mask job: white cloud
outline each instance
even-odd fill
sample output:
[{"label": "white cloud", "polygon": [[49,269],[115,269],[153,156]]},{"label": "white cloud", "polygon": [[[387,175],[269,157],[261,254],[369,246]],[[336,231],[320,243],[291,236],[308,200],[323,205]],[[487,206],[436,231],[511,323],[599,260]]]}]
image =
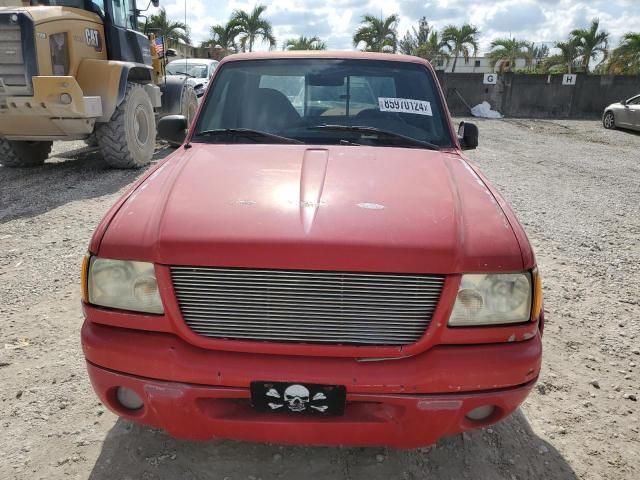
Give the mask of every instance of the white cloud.
[{"label": "white cloud", "polygon": [[[272,22],[279,46],[288,38],[300,35],[311,36],[318,35],[333,49],[351,49],[353,33],[363,14],[384,15],[398,13],[401,18],[399,29],[400,37],[423,16],[436,28],[440,29],[449,24],[473,23],[481,29],[481,50],[486,51],[492,39],[509,35],[531,41],[552,43],[564,39],[572,29],[586,27],[592,18],[598,16],[601,21],[601,27],[610,32],[614,46],[622,35],[640,24],[640,13],[637,0],[592,0],[586,1],[562,0],[424,0],[258,0],[268,6],[265,17]],[[226,22],[234,9],[250,10],[256,3],[249,1],[231,0],[227,2],[216,0],[186,0],[187,20],[194,43],[207,39],[211,25]],[[185,0],[161,1],[170,18],[181,21],[185,19]]]}]

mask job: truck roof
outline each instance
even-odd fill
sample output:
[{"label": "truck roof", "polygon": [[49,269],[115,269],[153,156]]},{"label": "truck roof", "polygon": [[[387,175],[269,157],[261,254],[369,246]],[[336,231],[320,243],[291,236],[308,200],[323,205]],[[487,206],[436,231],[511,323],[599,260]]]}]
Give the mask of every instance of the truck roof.
[{"label": "truck roof", "polygon": [[233,61],[253,60],[276,59],[306,58],[311,59],[317,58],[332,59],[378,60],[421,64],[431,68],[430,63],[422,58],[407,55],[387,53],[352,51],[268,51],[264,52],[239,53],[230,55],[222,59],[221,63]]}]

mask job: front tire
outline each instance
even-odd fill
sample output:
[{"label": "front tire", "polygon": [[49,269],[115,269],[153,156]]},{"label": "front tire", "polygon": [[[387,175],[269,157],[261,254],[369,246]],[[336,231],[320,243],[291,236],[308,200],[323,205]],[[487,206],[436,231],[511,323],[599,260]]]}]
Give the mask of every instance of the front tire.
[{"label": "front tire", "polygon": [[615,119],[613,112],[609,111],[610,112],[606,112],[603,118],[603,125],[605,129],[614,129],[616,128]]},{"label": "front tire", "polygon": [[6,167],[33,167],[42,165],[48,157],[51,151],[53,142],[49,141],[13,141],[0,139],[0,164]]},{"label": "front tire", "polygon": [[123,169],[144,167],[150,163],[155,149],[156,137],[156,122],[152,103],[149,96],[141,85],[133,83],[128,83],[124,100],[117,108],[109,123],[99,125],[96,129],[96,137],[105,161],[110,167]]}]

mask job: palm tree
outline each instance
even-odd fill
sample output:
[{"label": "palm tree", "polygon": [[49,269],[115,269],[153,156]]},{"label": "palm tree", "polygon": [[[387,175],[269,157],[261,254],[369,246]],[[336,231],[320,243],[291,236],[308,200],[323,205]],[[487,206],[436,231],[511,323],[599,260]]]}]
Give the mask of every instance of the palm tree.
[{"label": "palm tree", "polygon": [[599,54],[603,54],[605,60],[608,55],[608,43],[609,33],[605,31],[599,31],[599,18],[594,18],[589,29],[575,29],[570,34],[572,40],[576,41],[579,48],[579,52],[582,59],[582,66],[585,72],[589,72],[589,67],[590,61],[596,58]]},{"label": "palm tree", "polygon": [[470,24],[464,24],[459,28],[451,24],[445,28],[442,35],[442,39],[445,43],[454,60],[451,72],[455,72],[458,57],[462,54],[467,62],[470,56],[471,48],[474,56],[476,55],[478,48],[478,39],[480,32],[476,27]]},{"label": "palm tree", "polygon": [[513,71],[517,58],[524,58],[527,65],[530,63],[530,58],[529,43],[523,40],[507,38],[497,38],[490,43],[490,52],[486,55],[489,58],[491,67],[495,69],[496,64],[499,64],[499,72]]},{"label": "palm tree", "polygon": [[396,30],[399,19],[398,15],[394,14],[386,18],[378,18],[371,15],[366,15],[362,17],[361,23],[353,38],[353,46],[358,47],[362,42],[364,45],[364,51],[375,52],[396,52],[398,43]]},{"label": "palm tree", "polygon": [[538,70],[538,68],[545,60],[549,55],[549,47],[545,44],[536,45],[535,42],[530,42],[527,46],[529,59],[531,60],[533,71]]},{"label": "palm tree", "polygon": [[433,64],[438,65],[445,65],[450,58],[447,48],[447,44],[440,38],[437,31],[431,32],[427,41],[419,45],[416,50],[415,55],[428,60]]},{"label": "palm tree", "polygon": [[407,31],[403,39],[398,42],[398,49],[402,54],[411,55],[416,55],[418,48],[429,41],[429,37],[431,29],[425,17],[422,17],[418,24],[418,29],[412,26],[412,31]]},{"label": "palm tree", "polygon": [[618,74],[640,74],[640,33],[629,32],[623,36],[618,47],[612,52],[607,69],[609,73]]},{"label": "palm tree", "polygon": [[322,41],[319,37],[315,36],[309,38],[304,36],[301,36],[296,39],[287,39],[283,47],[284,50],[326,50],[326,43]]},{"label": "palm tree", "polygon": [[230,23],[237,28],[240,39],[240,46],[243,52],[247,51],[251,52],[257,39],[268,43],[271,48],[275,47],[276,40],[273,34],[271,22],[261,17],[267,8],[265,5],[257,5],[250,13],[242,10],[234,10],[231,17]]},{"label": "palm tree", "polygon": [[208,46],[219,46],[227,52],[235,52],[239,49],[235,40],[239,33],[237,26],[230,22],[225,23],[227,24],[212,26],[210,32],[211,38],[204,43]]},{"label": "palm tree", "polygon": [[553,46],[561,52],[551,56],[546,59],[544,65],[547,70],[556,73],[567,73],[571,74],[572,72],[578,64],[578,59],[580,56],[580,52],[578,44],[574,41],[570,41],[566,42],[558,42]]},{"label": "palm tree", "polygon": [[188,28],[185,23],[177,21],[169,21],[165,8],[163,6],[158,13],[150,16],[147,25],[147,29],[158,36],[164,37],[165,43],[168,45],[175,45],[181,41],[187,44],[190,44],[190,38]]}]

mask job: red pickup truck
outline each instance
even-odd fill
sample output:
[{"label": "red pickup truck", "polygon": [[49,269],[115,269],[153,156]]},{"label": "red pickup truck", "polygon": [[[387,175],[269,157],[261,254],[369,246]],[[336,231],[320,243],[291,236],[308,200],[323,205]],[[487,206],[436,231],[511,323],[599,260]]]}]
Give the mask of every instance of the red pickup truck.
[{"label": "red pickup truck", "polygon": [[538,378],[541,363],[543,319],[541,285],[532,248],[510,207],[461,151],[478,146],[478,129],[468,122],[455,131],[433,69],[427,61],[409,56],[350,52],[236,54],[221,61],[191,129],[180,115],[160,120],[159,135],[181,147],[139,179],[114,205],[94,232],[83,266],[83,312],[82,343],[91,382],[100,399],[115,413],[130,420],[162,428],[175,437],[191,439],[231,438],[251,441],[319,445],[381,445],[410,448],[434,443],[441,437],[486,426],[504,419],[522,403]]}]

